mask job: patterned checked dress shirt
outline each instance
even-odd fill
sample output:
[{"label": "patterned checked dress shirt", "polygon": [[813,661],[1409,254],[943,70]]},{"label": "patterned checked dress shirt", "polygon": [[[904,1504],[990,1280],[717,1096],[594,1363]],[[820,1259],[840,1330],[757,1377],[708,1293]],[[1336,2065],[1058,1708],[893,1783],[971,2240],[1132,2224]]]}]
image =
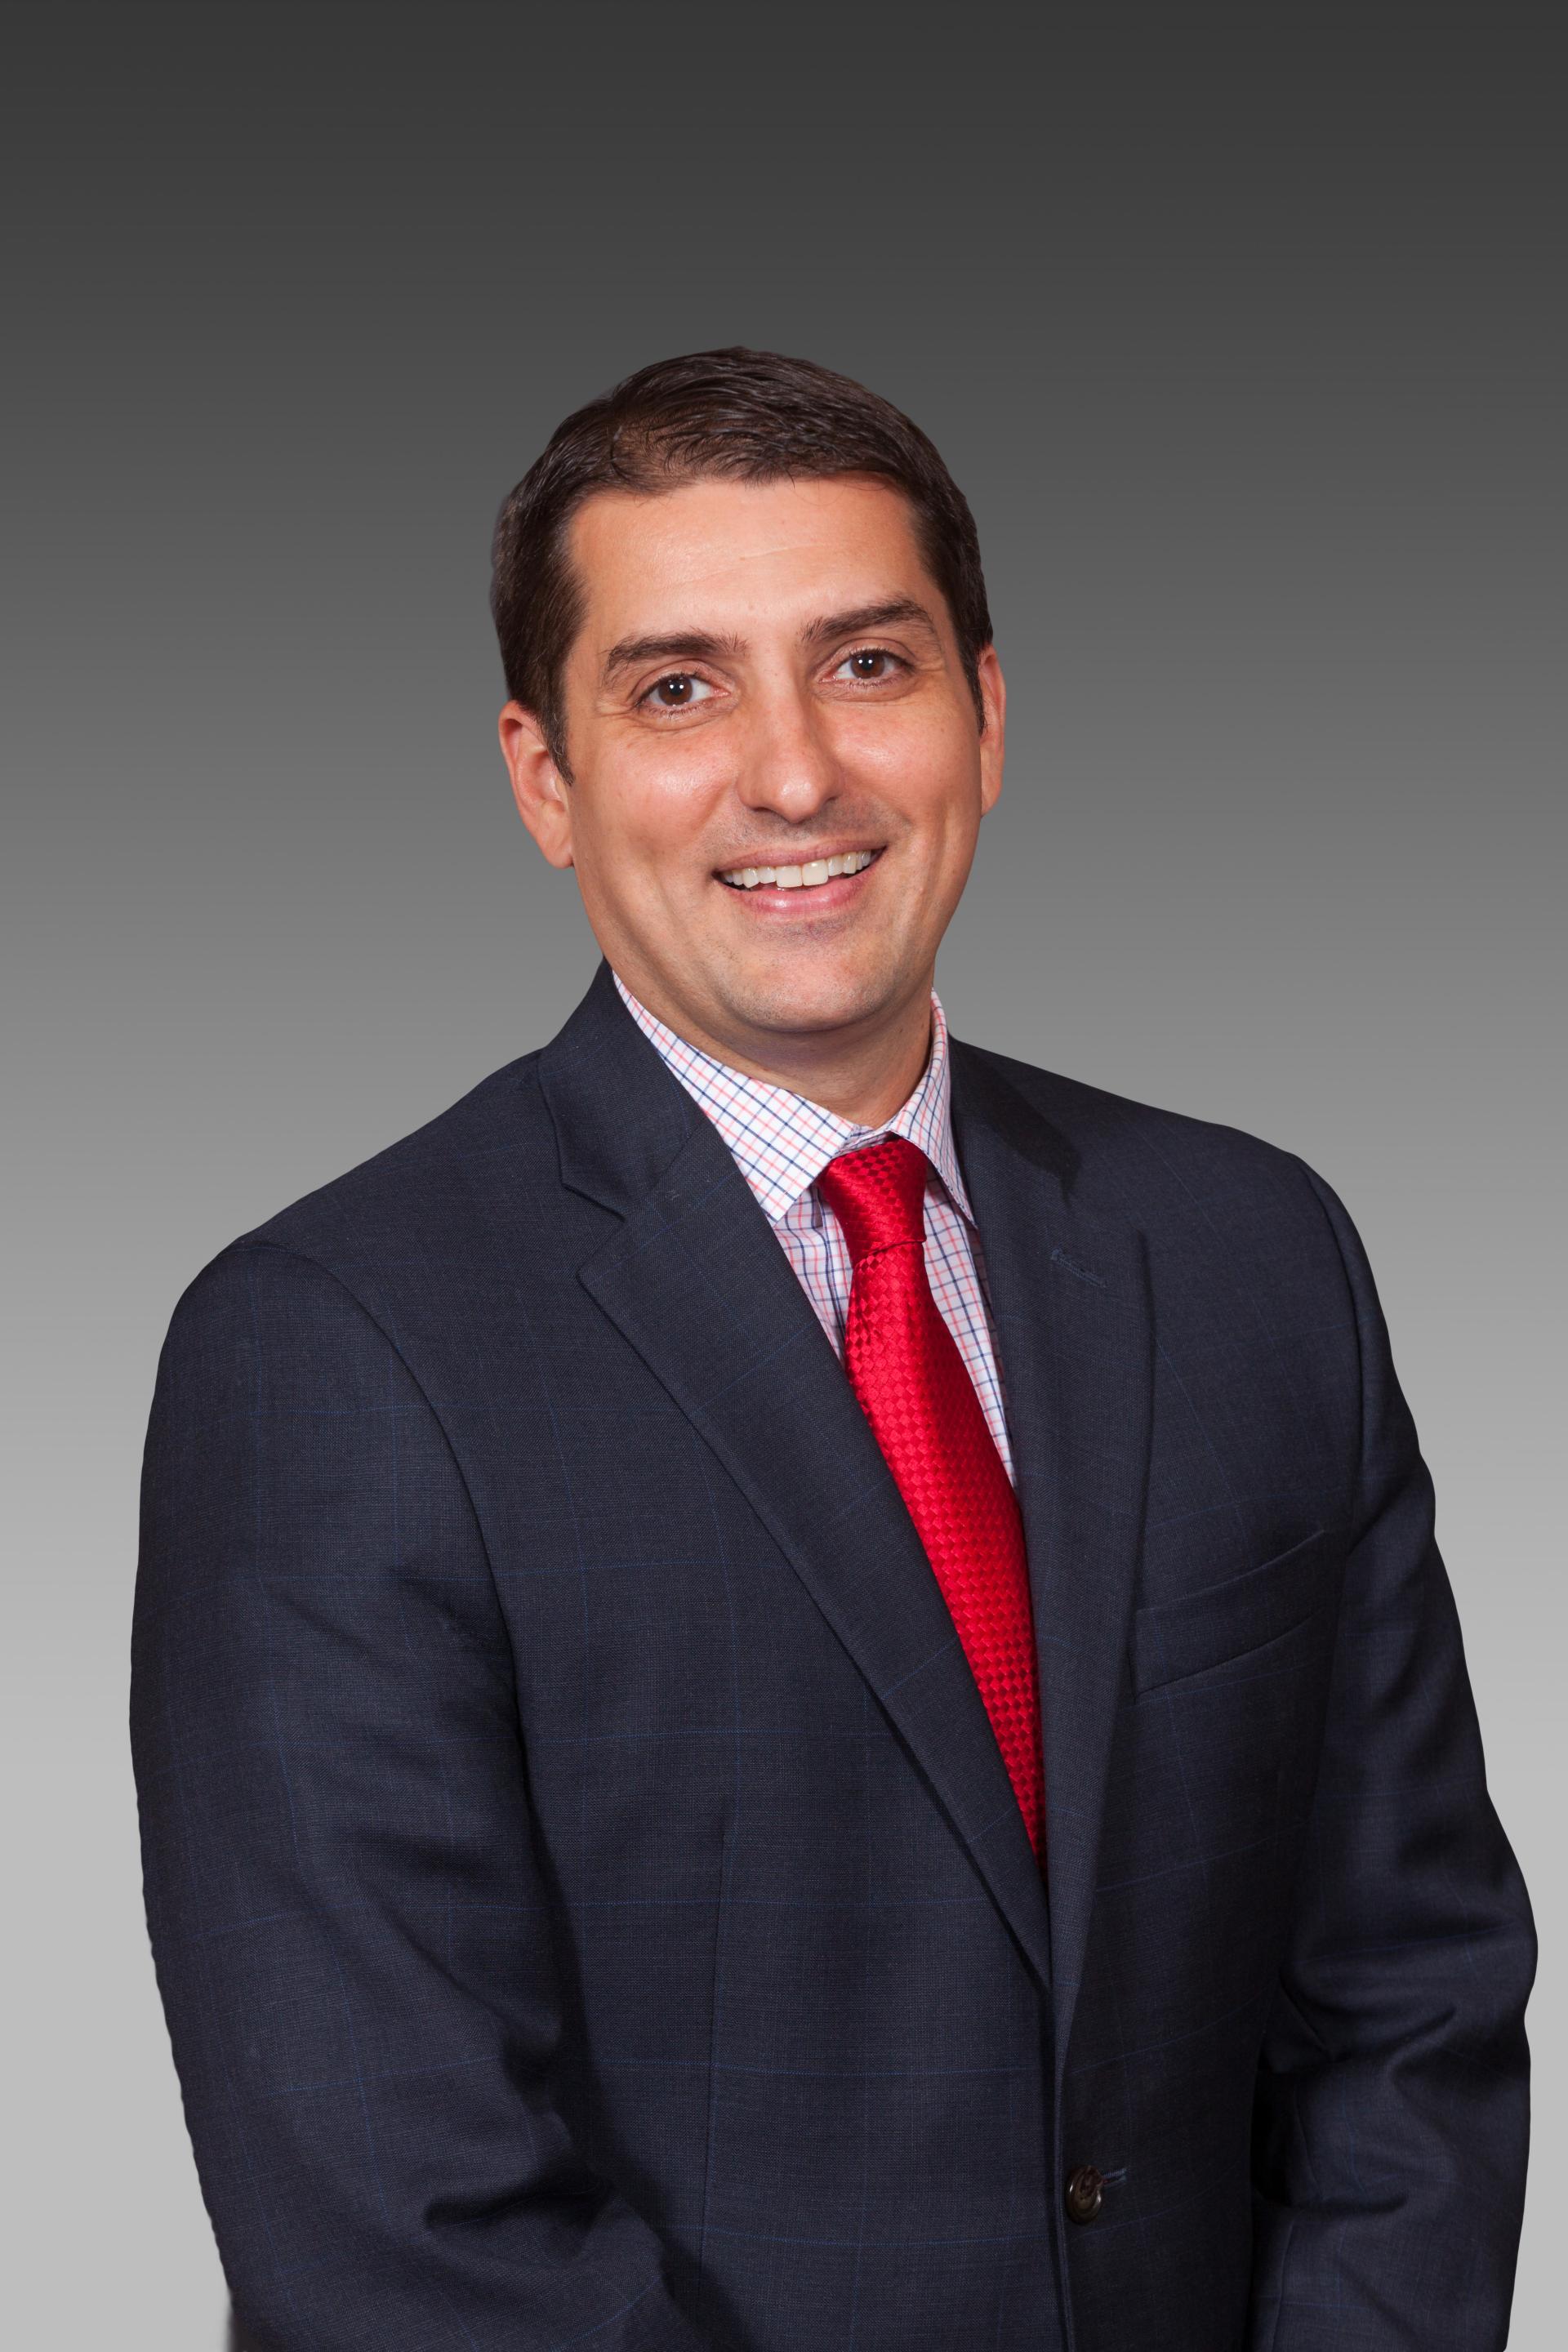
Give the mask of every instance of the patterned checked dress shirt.
[{"label": "patterned checked dress shirt", "polygon": [[925,1194],[925,1262],[933,1297],[975,1386],[988,1426],[1011,1480],[1014,1475],[979,1237],[958,1165],[951,1125],[951,1076],[944,1012],[932,991],[932,1045],[925,1073],[903,1106],[879,1128],[858,1125],[799,1096],[738,1072],[688,1044],[647,1010],[615,974],[616,989],[630,1013],[670,1070],[716,1127],[766,1215],[841,1362],[851,1281],[849,1253],[837,1218],[818,1195],[816,1180],[833,1157],[887,1135],[902,1136],[924,1151],[932,1166]]}]

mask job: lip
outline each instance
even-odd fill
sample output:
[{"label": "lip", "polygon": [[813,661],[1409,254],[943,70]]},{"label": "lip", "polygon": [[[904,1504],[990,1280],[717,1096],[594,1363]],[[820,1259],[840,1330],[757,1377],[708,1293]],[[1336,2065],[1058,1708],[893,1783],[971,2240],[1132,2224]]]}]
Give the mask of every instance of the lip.
[{"label": "lip", "polygon": [[807,851],[792,852],[782,859],[769,860],[760,855],[756,861],[801,865],[865,850],[872,851],[871,863],[853,876],[831,877],[827,882],[805,887],[785,888],[761,884],[750,889],[741,889],[721,880],[721,873],[752,860],[734,860],[727,869],[713,869],[713,880],[725,896],[755,913],[803,919],[814,915],[826,916],[852,905],[879,865],[887,844],[847,841],[814,845]]}]

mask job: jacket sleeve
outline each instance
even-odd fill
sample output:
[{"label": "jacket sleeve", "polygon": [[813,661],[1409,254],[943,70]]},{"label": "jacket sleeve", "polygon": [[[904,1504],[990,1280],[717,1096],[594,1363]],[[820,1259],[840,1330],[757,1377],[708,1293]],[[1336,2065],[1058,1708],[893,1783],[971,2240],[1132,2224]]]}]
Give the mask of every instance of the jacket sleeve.
[{"label": "jacket sleeve", "polygon": [[1314,1818],[1258,2078],[1254,2148],[1254,2302],[1249,2352],[1495,2352],[1505,2344],[1524,2187],[1529,2117],[1524,2011],[1536,1956],[1529,1900],[1489,1799],[1454,1601],[1434,1537],[1434,1490],[1391,1360],[1388,1335],[1363,1249],[1341,1202],[1307,1169],[1343,1260],[1361,1363],[1360,1465]]},{"label": "jacket sleeve", "polygon": [[585,2342],[596,2352],[681,2352],[702,2342],[673,2297],[659,2237],[621,2193],[585,2167],[551,2096],[551,2059],[563,2032],[545,1878],[533,1847],[509,1638],[470,1500],[437,1416],[381,1326],[330,1272],[278,1246],[240,1243],[212,1262],[180,1301],[161,1358],[147,1441],[133,1646],[132,1727],[151,1939],[200,2179],[240,2321],[271,2352],[532,2352]]}]

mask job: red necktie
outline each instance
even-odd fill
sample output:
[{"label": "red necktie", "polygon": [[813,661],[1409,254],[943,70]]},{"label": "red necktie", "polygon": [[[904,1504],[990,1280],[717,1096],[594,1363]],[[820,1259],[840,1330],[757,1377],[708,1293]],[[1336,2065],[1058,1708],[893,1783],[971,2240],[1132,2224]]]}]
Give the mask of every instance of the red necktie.
[{"label": "red necktie", "polygon": [[844,1346],[846,1370],[926,1551],[985,1706],[1037,1854],[1043,1850],[1045,1814],[1037,1675],[1023,1529],[1016,1498],[961,1353],[931,1295],[923,1250],[927,1155],[903,1138],[891,1137],[834,1159],[818,1178],[818,1188],[843,1227],[854,1271]]}]

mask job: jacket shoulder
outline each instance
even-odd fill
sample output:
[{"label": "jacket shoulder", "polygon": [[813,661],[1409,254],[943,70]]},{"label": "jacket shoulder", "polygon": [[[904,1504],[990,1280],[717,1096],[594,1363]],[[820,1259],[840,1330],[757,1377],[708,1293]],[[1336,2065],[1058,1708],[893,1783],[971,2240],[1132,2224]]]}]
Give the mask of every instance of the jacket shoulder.
[{"label": "jacket shoulder", "polygon": [[1036,1066],[987,1048],[966,1045],[963,1050],[977,1058],[1078,1147],[1085,1160],[1154,1150],[1169,1150],[1195,1164],[1207,1160],[1267,1168],[1281,1161],[1299,1172],[1304,1165],[1295,1153],[1268,1139],[1223,1121],[1200,1117],[1099,1087],[1073,1076]]},{"label": "jacket shoulder", "polygon": [[1139,1100],[985,1048],[964,1047],[1030,1108],[1061,1139],[1072,1194],[1084,1208],[1129,1216],[1153,1236],[1174,1226],[1219,1228],[1235,1239],[1251,1233],[1262,1243],[1290,1226],[1320,1244],[1342,1210],[1326,1182],[1299,1154],[1278,1143],[1230,1124]]},{"label": "jacket shoulder", "polygon": [[536,1051],[494,1070],[433,1118],[237,1235],[199,1269],[182,1296],[181,1306],[241,1265],[264,1257],[305,1260],[339,1276],[386,1260],[438,1254],[456,1230],[472,1227],[476,1202],[493,1185],[505,1185],[515,1198],[555,1178],[554,1136],[539,1094]]}]

